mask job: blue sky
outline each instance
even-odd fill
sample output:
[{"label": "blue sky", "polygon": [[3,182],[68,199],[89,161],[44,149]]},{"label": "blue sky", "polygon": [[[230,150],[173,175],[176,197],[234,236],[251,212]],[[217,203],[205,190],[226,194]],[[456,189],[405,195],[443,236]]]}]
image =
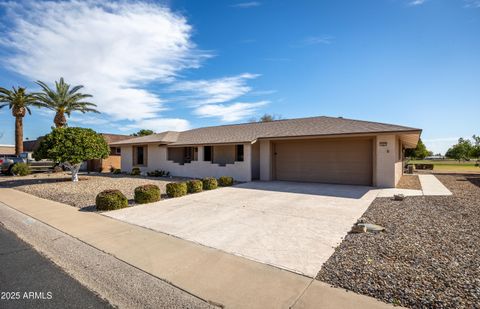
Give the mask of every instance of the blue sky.
[{"label": "blue sky", "polygon": [[[70,126],[89,126],[100,132],[129,134],[141,128],[157,130],[181,130],[208,125],[244,122],[268,112],[286,118],[326,115],[399,124],[422,128],[424,141],[434,152],[444,152],[457,138],[479,134],[478,110],[480,102],[480,1],[475,0],[279,1],[214,1],[176,0],[157,2],[121,1],[90,1],[43,1],[1,2],[0,43],[0,85],[7,88],[22,85],[33,91],[38,90],[33,81],[38,79],[51,83],[63,75],[71,84],[83,84],[101,111],[102,115],[74,114],[69,122]],[[33,110],[33,115],[25,118],[25,137],[33,138],[49,132],[54,115],[46,111]],[[0,112],[0,145],[13,143],[14,120],[9,111],[3,108]]]}]

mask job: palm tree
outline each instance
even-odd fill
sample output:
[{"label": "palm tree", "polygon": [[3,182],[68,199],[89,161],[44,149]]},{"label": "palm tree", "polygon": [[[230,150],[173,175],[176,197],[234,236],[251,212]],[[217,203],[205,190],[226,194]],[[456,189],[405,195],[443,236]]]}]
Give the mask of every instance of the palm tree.
[{"label": "palm tree", "polygon": [[26,88],[18,87],[19,88],[12,87],[12,90],[10,90],[0,87],[0,109],[7,106],[12,110],[12,114],[15,118],[15,153],[18,157],[23,151],[23,118],[27,112],[31,114],[30,107],[34,106],[37,107],[45,107],[41,102],[39,102],[34,94],[29,94],[26,92]]},{"label": "palm tree", "polygon": [[55,90],[53,90],[45,83],[41,81],[36,82],[42,89],[43,93],[37,93],[36,96],[40,102],[44,103],[45,107],[56,112],[54,119],[54,123],[57,128],[66,126],[67,121],[65,114],[69,117],[73,111],[79,111],[83,113],[90,112],[98,113],[100,112],[93,108],[97,106],[92,103],[83,101],[83,100],[92,96],[93,95],[77,92],[84,86],[80,85],[76,86],[70,89],[70,85],[64,82],[63,76],[59,82],[55,81]]}]

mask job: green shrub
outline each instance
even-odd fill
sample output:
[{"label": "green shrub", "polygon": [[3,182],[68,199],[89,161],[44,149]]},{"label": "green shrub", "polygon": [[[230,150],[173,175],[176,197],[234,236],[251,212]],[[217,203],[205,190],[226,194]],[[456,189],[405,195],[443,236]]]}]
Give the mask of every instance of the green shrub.
[{"label": "green shrub", "polygon": [[203,183],[201,180],[195,179],[196,180],[191,180],[187,182],[187,185],[188,193],[197,193],[202,191],[203,189]]},{"label": "green shrub", "polygon": [[96,197],[96,209],[104,211],[105,210],[113,210],[128,207],[128,200],[122,192],[118,190],[106,190],[99,193]]},{"label": "green shrub", "polygon": [[415,168],[419,170],[433,170],[434,166],[434,164],[415,164]]},{"label": "green shrub", "polygon": [[156,171],[148,172],[147,171],[147,175],[151,177],[162,177],[170,175],[168,174],[170,173],[163,170],[154,170]]},{"label": "green shrub", "polygon": [[136,176],[140,175],[141,173],[140,168],[136,168],[138,167],[134,168],[133,168],[131,172],[131,175]]},{"label": "green shrub", "polygon": [[121,169],[114,169],[112,173],[115,174],[121,174],[122,173]]},{"label": "green shrub", "polygon": [[181,182],[179,183],[168,183],[166,186],[166,190],[168,198],[169,197],[178,197],[183,196],[187,194],[187,185],[185,182]]},{"label": "green shrub", "polygon": [[12,174],[16,176],[25,176],[29,174],[30,174],[30,170],[27,164],[22,162],[14,164],[11,170]]},{"label": "green shrub", "polygon": [[151,184],[146,184],[135,188],[134,193],[134,197],[135,203],[140,204],[150,203],[154,202],[159,201],[161,197],[161,193],[159,187],[155,185]]},{"label": "green shrub", "polygon": [[212,177],[207,177],[202,179],[203,185],[203,190],[210,190],[215,189],[219,186],[218,185],[217,179],[216,179]]},{"label": "green shrub", "polygon": [[221,176],[218,180],[218,185],[223,187],[228,186],[232,186],[234,182],[234,181],[233,177],[227,176]]}]

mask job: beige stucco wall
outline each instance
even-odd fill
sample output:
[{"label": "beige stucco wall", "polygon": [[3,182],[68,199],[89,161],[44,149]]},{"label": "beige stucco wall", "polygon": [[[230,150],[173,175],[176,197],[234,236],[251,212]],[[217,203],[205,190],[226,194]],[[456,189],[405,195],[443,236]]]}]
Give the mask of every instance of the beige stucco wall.
[{"label": "beige stucco wall", "polygon": [[[150,144],[148,147],[148,165],[139,169],[143,172],[158,170],[164,170],[170,172],[172,176],[189,177],[196,178],[211,177],[230,176],[239,181],[251,181],[251,144],[244,144],[244,161],[222,166],[203,161],[203,146],[198,146],[198,161],[193,161],[183,165],[167,160],[167,147],[156,144]],[[131,146],[122,146],[122,171],[130,172],[132,168],[132,150]]]},{"label": "beige stucco wall", "polygon": [[272,162],[271,146],[271,142],[268,140],[260,140],[260,180],[262,180],[267,181],[272,179],[272,167],[271,160]]},{"label": "beige stucco wall", "polygon": [[[399,148],[398,138],[394,135],[378,135],[376,139],[375,152],[375,156],[376,161],[374,165],[375,169],[374,171],[376,183],[373,184],[379,187],[395,187],[401,177],[402,169],[402,163],[398,156]],[[382,143],[386,143],[386,146],[381,146]]]},{"label": "beige stucco wall", "polygon": [[185,156],[183,147],[173,147],[168,149],[168,159],[175,162],[182,163],[184,162],[184,156]]},{"label": "beige stucco wall", "polygon": [[121,149],[121,170],[124,172],[131,172],[133,165],[132,167],[133,159],[132,157],[133,153],[132,146],[122,146]]},{"label": "beige stucco wall", "polygon": [[[213,163],[222,164],[220,165],[230,164],[234,162],[235,162],[235,157],[236,153],[235,152],[236,148],[235,145],[226,145],[222,146],[215,146],[213,152]],[[245,153],[245,148],[244,151]]]}]

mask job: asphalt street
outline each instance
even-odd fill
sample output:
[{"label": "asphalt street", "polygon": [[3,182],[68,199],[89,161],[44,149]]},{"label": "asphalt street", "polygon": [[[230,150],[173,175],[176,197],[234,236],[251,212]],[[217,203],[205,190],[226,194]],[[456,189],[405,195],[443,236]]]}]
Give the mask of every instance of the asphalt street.
[{"label": "asphalt street", "polygon": [[107,302],[103,300],[94,293],[83,286],[77,281],[66,273],[61,269],[20,239],[13,233],[7,230],[0,223],[0,308],[112,308]]}]

